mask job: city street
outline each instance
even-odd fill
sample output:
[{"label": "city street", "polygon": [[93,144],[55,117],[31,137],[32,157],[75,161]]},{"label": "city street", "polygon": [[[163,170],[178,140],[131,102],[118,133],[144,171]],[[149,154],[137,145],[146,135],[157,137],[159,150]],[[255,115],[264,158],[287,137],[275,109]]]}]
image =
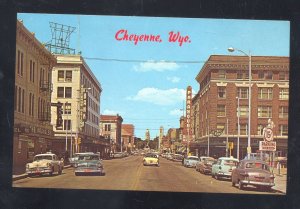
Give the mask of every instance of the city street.
[{"label": "city street", "polygon": [[192,168],[186,168],[182,166],[180,162],[175,162],[169,161],[163,158],[160,158],[160,167],[152,166],[143,166],[142,161],[142,156],[130,156],[125,158],[109,160],[104,160],[104,166],[106,174],[105,176],[74,176],[74,168],[68,168],[64,170],[62,175],[29,177],[19,180],[13,182],[13,187],[51,188],[79,189],[114,190],[127,190],[150,191],[184,192],[226,193],[236,193],[259,194],[278,194],[274,191],[270,192],[258,191],[257,189],[249,187],[242,191],[235,187],[231,187],[231,180],[218,180],[214,179],[209,175],[204,175],[197,172]]}]

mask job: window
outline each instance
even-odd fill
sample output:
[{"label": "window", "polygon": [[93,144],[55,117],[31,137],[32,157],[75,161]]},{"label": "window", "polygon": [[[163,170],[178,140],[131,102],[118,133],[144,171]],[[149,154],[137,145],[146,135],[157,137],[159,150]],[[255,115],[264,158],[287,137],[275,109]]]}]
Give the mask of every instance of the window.
[{"label": "window", "polygon": [[19,87],[15,86],[14,97],[14,108],[15,112],[17,109],[17,100],[18,88]]},{"label": "window", "polygon": [[218,123],[217,126],[217,131],[223,133],[224,133],[225,128],[225,124],[223,123]]},{"label": "window", "polygon": [[34,83],[35,71],[35,62],[31,60],[30,61],[30,77],[29,75],[30,81]]},{"label": "window", "polygon": [[249,79],[249,72],[247,71],[242,70],[238,70],[237,73],[237,79]]},{"label": "window", "polygon": [[111,124],[105,124],[105,131],[111,131]]},{"label": "window", "polygon": [[218,87],[218,97],[221,98],[226,98],[226,87]]},{"label": "window", "polygon": [[271,71],[267,71],[266,76],[265,80],[266,79],[271,80],[273,79],[273,72]]},{"label": "window", "polygon": [[58,87],[57,90],[57,97],[60,98],[64,98],[64,87]]},{"label": "window", "polygon": [[273,89],[271,88],[258,88],[258,98],[260,99],[264,99],[271,100],[273,97]]},{"label": "window", "polygon": [[245,87],[241,87],[237,88],[237,96],[241,99],[248,99],[248,92],[249,88]]},{"label": "window", "polygon": [[71,103],[65,103],[64,105],[65,109],[64,110],[64,114],[71,114]]},{"label": "window", "polygon": [[279,93],[279,99],[281,99],[285,100],[289,99],[289,89],[287,88],[280,88]]},{"label": "window", "polygon": [[226,79],[226,71],[224,70],[219,70],[218,77],[222,79]]},{"label": "window", "polygon": [[248,135],[248,124],[240,124],[240,135]]},{"label": "window", "polygon": [[71,128],[70,129],[71,125],[71,120],[64,120],[64,130],[70,130]]},{"label": "window", "polygon": [[66,76],[65,81],[70,82],[72,81],[72,71],[68,71],[70,70],[66,71]]},{"label": "window", "polygon": [[20,74],[20,61],[21,63],[20,58],[20,52],[18,49],[17,56],[17,74]]},{"label": "window", "polygon": [[72,96],[72,87],[65,87],[65,98],[71,98]]},{"label": "window", "polygon": [[280,73],[279,71],[279,80],[287,80],[286,77],[286,72],[281,71]]},{"label": "window", "polygon": [[260,79],[264,79],[264,71],[259,71],[258,74],[258,78]]},{"label": "window", "polygon": [[22,113],[25,113],[25,91],[23,88],[22,93]]},{"label": "window", "polygon": [[225,105],[217,105],[217,116],[220,117],[225,117],[226,116],[226,112]]},{"label": "window", "polygon": [[279,135],[282,136],[288,136],[288,125],[279,125]]},{"label": "window", "polygon": [[272,116],[272,107],[270,106],[259,106],[258,109],[258,117],[261,118],[271,118]]},{"label": "window", "polygon": [[63,82],[64,80],[64,72],[66,72],[62,70],[58,70],[58,80],[59,82]]},{"label": "window", "polygon": [[[248,112],[249,114],[248,108],[249,110],[248,106],[241,106],[240,104],[240,117],[248,117]],[[238,107],[237,109],[237,117],[238,115]]]},{"label": "window", "polygon": [[287,119],[288,117],[288,107],[286,106],[280,106],[279,109],[279,118],[283,118]]},{"label": "window", "polygon": [[258,126],[257,133],[260,137],[261,136],[263,135],[263,130],[266,125],[259,124]]},{"label": "window", "polygon": [[19,88],[18,93],[18,112],[21,112],[21,98],[22,94],[21,96],[22,91],[21,93],[21,89],[19,86],[18,90]]}]

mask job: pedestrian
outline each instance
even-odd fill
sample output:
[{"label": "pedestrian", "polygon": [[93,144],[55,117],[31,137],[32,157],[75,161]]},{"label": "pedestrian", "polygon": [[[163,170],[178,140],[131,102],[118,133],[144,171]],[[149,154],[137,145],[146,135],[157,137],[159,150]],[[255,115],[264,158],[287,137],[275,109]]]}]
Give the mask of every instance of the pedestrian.
[{"label": "pedestrian", "polygon": [[279,161],[278,161],[277,165],[278,175],[280,175],[281,165]]}]

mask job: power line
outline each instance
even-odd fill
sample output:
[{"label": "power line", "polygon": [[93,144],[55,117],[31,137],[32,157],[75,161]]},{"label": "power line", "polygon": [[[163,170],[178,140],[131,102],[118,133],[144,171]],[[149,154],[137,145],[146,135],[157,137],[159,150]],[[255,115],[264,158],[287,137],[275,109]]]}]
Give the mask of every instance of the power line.
[{"label": "power line", "polygon": [[143,60],[127,59],[123,59],[109,58],[91,57],[84,57],[84,59],[89,60],[107,61],[122,62],[134,62],[139,63],[143,62],[152,63],[177,63],[194,64],[201,64],[207,62],[205,61],[189,61],[171,60],[162,60],[158,61],[154,60]]}]

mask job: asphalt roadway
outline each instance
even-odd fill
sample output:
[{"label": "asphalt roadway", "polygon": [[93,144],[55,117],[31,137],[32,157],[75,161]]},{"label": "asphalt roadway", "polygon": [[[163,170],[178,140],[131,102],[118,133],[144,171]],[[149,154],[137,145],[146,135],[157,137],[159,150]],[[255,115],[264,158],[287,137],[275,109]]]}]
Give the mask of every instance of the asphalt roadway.
[{"label": "asphalt roadway", "polygon": [[106,174],[105,176],[75,176],[74,172],[74,168],[70,168],[64,169],[62,175],[45,176],[27,177],[13,182],[13,187],[36,188],[52,188],[75,189],[109,190],[122,190],[145,191],[187,192],[221,193],[242,194],[281,194],[276,191],[265,192],[267,191],[260,191],[253,187],[248,187],[244,190],[240,190],[236,187],[233,187],[230,180],[217,180],[208,175],[204,175],[196,172],[194,168],[186,168],[182,166],[180,162],[174,162],[161,158],[160,159],[160,167],[152,166],[143,166],[142,161],[142,156],[131,156],[119,159],[107,160],[103,161]]}]

